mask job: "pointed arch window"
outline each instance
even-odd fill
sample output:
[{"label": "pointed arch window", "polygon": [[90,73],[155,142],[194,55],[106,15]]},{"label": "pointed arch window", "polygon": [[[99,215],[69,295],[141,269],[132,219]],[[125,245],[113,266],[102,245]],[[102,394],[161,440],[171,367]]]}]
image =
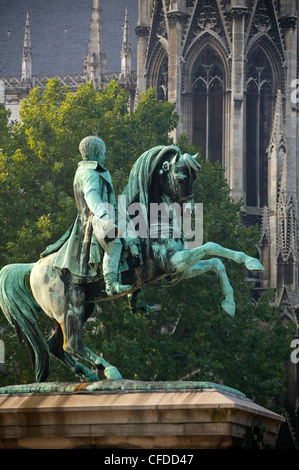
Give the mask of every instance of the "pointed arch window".
[{"label": "pointed arch window", "polygon": [[257,47],[248,58],[246,76],[246,202],[247,206],[260,207],[267,205],[268,201],[268,159],[267,150],[269,143],[272,129],[274,106],[274,98],[275,94],[272,68],[269,60],[266,54],[261,47]]},{"label": "pointed arch window", "polygon": [[212,162],[218,161],[222,162],[223,134],[224,89],[224,83],[225,75],[224,66],[221,58],[215,49],[208,44],[199,54],[193,67],[192,76],[193,117],[193,144],[201,146],[203,155]]},{"label": "pointed arch window", "polygon": [[169,55],[165,54],[160,67],[157,80],[157,99],[167,101],[168,99],[168,56]]}]

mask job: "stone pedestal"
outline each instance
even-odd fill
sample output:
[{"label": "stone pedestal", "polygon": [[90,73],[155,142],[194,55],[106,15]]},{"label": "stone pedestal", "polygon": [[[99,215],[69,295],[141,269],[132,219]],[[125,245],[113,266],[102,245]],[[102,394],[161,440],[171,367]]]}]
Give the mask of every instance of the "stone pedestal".
[{"label": "stone pedestal", "polygon": [[0,448],[52,449],[97,448],[132,449],[205,449],[228,448],[241,444],[249,430],[259,425],[265,426],[264,447],[274,447],[279,428],[284,418],[256,404],[237,391],[214,384],[195,382],[167,382],[155,383],[118,380],[98,382],[91,384],[54,384],[51,391],[51,384],[34,384],[21,387],[0,387]]}]

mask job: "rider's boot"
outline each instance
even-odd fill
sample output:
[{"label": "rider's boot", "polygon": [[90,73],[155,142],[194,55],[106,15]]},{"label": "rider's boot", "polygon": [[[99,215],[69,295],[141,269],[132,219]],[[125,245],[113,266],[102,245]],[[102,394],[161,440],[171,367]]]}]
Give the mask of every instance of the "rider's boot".
[{"label": "rider's boot", "polygon": [[103,261],[103,272],[107,296],[112,296],[116,294],[120,294],[128,292],[132,287],[129,285],[124,285],[119,282],[119,263],[122,247],[121,240],[116,239],[113,245],[112,249],[105,253]]},{"label": "rider's boot", "polygon": [[130,308],[132,313],[138,313],[136,312],[148,314],[156,311],[159,309],[155,306],[149,306],[146,302],[144,295],[141,289],[140,289],[128,295],[128,297]]}]

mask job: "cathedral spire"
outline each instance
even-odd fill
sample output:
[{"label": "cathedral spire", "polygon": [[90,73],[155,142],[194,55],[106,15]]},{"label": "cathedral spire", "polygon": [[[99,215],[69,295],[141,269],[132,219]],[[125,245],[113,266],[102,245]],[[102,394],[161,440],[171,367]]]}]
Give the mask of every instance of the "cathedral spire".
[{"label": "cathedral spire", "polygon": [[[281,171],[279,182],[277,202],[276,242],[277,258],[277,283],[280,288],[277,288],[277,296],[281,295],[281,289],[286,288],[294,306],[297,302],[294,296],[298,295],[295,288],[298,284],[298,274],[297,270],[298,256],[298,215],[296,189],[294,182],[294,174],[295,170],[289,155],[282,129],[282,97],[279,90],[277,99],[275,117],[279,122],[274,122],[272,138],[275,144],[275,153],[277,161],[280,165]],[[275,133],[276,135],[276,143],[275,140]]]},{"label": "cathedral spire", "polygon": [[88,50],[85,56],[84,63],[84,68],[85,76],[87,81],[91,81],[95,88],[101,88],[103,84],[106,63],[106,59],[103,53],[102,55],[101,36],[101,20],[100,15],[101,11],[99,5],[99,0],[93,0],[93,6],[91,10],[90,28],[89,33]]},{"label": "cathedral spire", "polygon": [[277,95],[275,108],[274,119],[271,137],[270,141],[270,145],[277,145],[282,135],[282,127],[283,112],[282,95],[281,90],[278,90]]},{"label": "cathedral spire", "polygon": [[129,27],[128,16],[128,7],[126,7],[125,14],[125,20],[123,30],[123,38],[121,54],[121,67],[120,82],[124,83],[131,81],[131,69],[132,53],[130,43]]},{"label": "cathedral spire", "polygon": [[268,168],[269,172],[268,191],[268,203],[271,210],[276,210],[277,198],[277,193],[279,188],[281,177],[281,173],[285,158],[286,150],[286,144],[283,129],[283,105],[282,94],[280,90],[278,90],[277,95],[274,116],[272,131],[268,149]]},{"label": "cathedral spire", "polygon": [[29,14],[27,11],[25,30],[24,41],[22,59],[22,82],[27,83],[31,83],[32,79],[32,59],[31,44],[30,31]]}]

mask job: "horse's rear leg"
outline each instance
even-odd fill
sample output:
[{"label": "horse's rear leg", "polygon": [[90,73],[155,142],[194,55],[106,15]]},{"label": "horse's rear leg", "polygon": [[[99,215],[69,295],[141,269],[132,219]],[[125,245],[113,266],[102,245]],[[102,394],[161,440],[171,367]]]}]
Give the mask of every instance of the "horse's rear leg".
[{"label": "horse's rear leg", "polygon": [[67,289],[66,296],[66,310],[64,320],[60,325],[63,331],[65,339],[64,346],[65,351],[79,357],[92,363],[99,369],[104,369],[105,376],[109,379],[119,379],[121,376],[117,368],[111,365],[101,357],[97,355],[92,351],[86,347],[82,340],[81,335],[82,327],[86,319],[86,310],[84,305],[85,295],[85,290],[83,286],[74,286],[70,285]]},{"label": "horse's rear leg", "polygon": [[63,349],[64,341],[64,335],[60,325],[59,326],[58,322],[54,333],[48,342],[50,351],[52,355],[58,359],[74,372],[75,374],[84,375],[87,381],[90,382],[98,381],[99,379],[96,373],[81,363],[75,360],[68,352]]}]

